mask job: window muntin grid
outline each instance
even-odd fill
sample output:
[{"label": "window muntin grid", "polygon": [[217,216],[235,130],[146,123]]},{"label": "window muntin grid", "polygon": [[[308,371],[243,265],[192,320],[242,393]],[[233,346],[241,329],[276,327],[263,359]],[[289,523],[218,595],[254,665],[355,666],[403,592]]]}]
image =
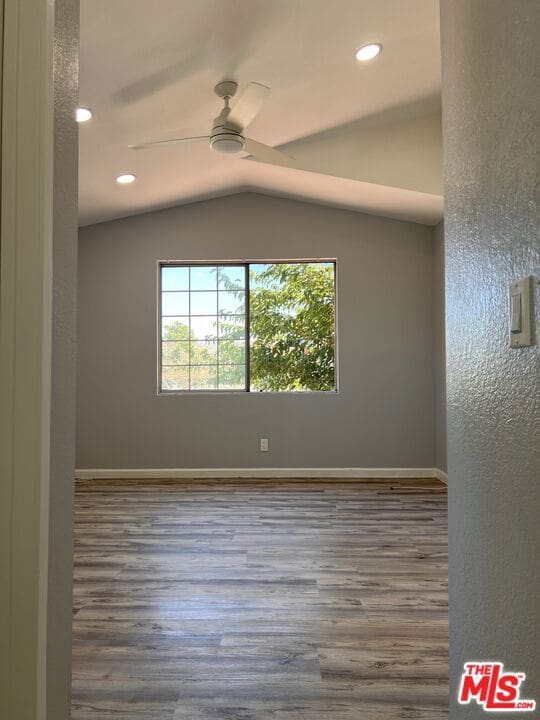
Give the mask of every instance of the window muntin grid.
[{"label": "window muntin grid", "polygon": [[246,363],[247,326],[246,322],[247,266],[243,265],[225,265],[161,266],[160,319],[161,324],[160,345],[160,387],[161,391],[204,390],[245,390],[247,381]]}]

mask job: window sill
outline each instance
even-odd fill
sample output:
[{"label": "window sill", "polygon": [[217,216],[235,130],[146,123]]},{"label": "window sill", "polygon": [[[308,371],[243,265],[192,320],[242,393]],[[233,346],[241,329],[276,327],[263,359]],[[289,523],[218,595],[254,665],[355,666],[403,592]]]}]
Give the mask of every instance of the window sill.
[{"label": "window sill", "polygon": [[159,391],[155,394],[159,397],[192,396],[198,396],[202,395],[207,396],[292,396],[306,397],[315,396],[335,396],[340,394],[339,389],[329,391],[261,391],[229,390],[197,390]]}]

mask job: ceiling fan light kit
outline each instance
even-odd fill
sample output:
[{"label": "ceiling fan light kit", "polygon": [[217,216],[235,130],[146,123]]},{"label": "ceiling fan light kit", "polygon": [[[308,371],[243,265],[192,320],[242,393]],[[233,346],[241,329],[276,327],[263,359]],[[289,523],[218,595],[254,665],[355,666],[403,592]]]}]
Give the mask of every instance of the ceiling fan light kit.
[{"label": "ceiling fan light kit", "polygon": [[224,154],[234,154],[243,151],[245,146],[245,138],[240,134],[228,129],[222,125],[214,125],[210,139],[210,147],[217,152]]}]

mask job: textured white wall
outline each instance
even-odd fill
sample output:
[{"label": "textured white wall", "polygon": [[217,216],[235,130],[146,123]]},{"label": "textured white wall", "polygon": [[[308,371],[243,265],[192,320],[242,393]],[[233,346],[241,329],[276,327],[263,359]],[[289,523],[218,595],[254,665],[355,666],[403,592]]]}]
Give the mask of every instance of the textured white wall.
[{"label": "textured white wall", "polygon": [[76,320],[78,127],[73,119],[78,99],[78,54],[79,0],[55,0],[54,95],[54,188],[53,211],[53,274],[51,412],[50,494],[47,673],[47,720],[64,720],[70,716],[71,692],[71,658],[73,485],[75,451]]},{"label": "textured white wall", "polygon": [[[508,283],[530,273],[540,280],[538,189],[539,184],[540,54],[540,3],[536,0],[443,0],[441,6],[444,153],[448,383],[448,432],[451,658],[451,718],[462,720],[486,716],[479,706],[460,707],[456,701],[456,685],[464,660],[499,659],[515,670],[528,673],[524,696],[540,698],[540,372],[538,346],[519,350],[508,349]],[[539,320],[538,290],[536,294],[536,327]]]}]

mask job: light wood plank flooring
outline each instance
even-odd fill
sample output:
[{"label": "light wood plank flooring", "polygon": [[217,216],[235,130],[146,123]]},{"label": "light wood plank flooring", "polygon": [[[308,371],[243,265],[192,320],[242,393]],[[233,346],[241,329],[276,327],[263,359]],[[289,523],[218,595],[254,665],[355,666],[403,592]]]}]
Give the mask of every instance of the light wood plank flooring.
[{"label": "light wood plank flooring", "polygon": [[446,491],[438,482],[411,485],[363,483],[213,483],[199,484],[79,484],[76,491],[73,680],[72,720],[445,720],[448,716]]}]

